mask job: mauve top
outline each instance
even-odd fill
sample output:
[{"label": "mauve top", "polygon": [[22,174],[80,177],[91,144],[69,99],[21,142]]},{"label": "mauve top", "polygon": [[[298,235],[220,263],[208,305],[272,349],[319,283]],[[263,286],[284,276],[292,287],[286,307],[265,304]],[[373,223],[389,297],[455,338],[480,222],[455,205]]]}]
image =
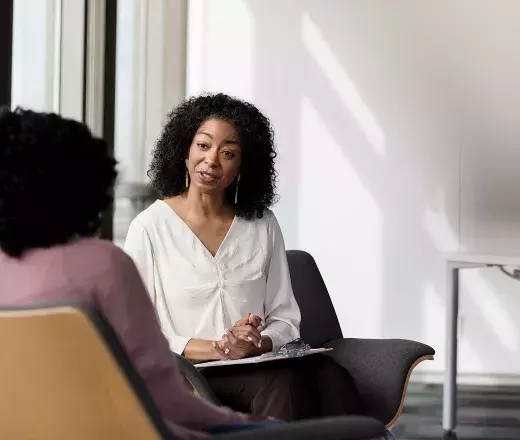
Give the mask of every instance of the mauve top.
[{"label": "mauve top", "polygon": [[94,307],[102,312],[117,334],[138,372],[144,380],[151,395],[176,439],[195,439],[207,437],[200,430],[234,422],[247,421],[247,416],[209,403],[193,395],[186,385],[159,325],[153,305],[133,262],[124,252],[110,242],[94,239],[81,239],[72,243],[45,249],[37,249],[27,252],[19,259],[11,258],[0,252],[0,305],[5,306],[30,306],[44,303],[79,302]]}]

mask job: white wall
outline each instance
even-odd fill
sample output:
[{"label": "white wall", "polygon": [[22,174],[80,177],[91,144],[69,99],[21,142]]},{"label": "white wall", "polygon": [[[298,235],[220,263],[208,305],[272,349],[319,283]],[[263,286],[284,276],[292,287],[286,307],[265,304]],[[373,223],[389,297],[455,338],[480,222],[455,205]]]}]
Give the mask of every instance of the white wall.
[{"label": "white wall", "polygon": [[[474,252],[520,254],[520,206],[517,191],[520,181],[520,124],[516,121],[520,112],[520,3],[514,0],[486,1],[471,0],[424,2],[397,0],[388,3],[372,0],[262,0],[190,0],[188,15],[188,94],[208,90],[229,92],[254,102],[272,119],[278,140],[281,201],[276,208],[289,248],[307,249],[316,257],[332,297],[345,335],[359,337],[401,337],[424,341],[438,349],[437,361],[422,368],[437,373],[444,368],[444,336],[445,281],[443,252],[461,250]],[[520,370],[520,324],[516,317],[520,308],[520,285],[491,269],[463,275],[460,370],[467,374],[517,374]]]}]

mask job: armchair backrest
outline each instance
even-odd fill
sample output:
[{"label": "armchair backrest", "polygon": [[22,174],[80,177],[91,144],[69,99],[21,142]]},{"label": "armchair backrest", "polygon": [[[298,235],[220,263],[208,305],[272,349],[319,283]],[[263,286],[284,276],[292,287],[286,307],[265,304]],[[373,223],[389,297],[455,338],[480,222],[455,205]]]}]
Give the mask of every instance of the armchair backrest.
[{"label": "armchair backrest", "polygon": [[300,330],[302,338],[313,347],[320,347],[325,343],[342,337],[342,331],[333,305],[322,277],[314,259],[311,255],[306,252],[298,250],[289,250],[287,255],[293,290],[298,304],[300,308],[302,317]]},{"label": "armchair backrest", "polygon": [[25,439],[53,440],[57,439],[96,440],[122,439],[129,440],[160,440],[168,437],[167,430],[144,385],[107,322],[94,310],[70,306],[58,306],[32,309],[0,310],[0,337],[1,343],[0,380],[0,439]]}]

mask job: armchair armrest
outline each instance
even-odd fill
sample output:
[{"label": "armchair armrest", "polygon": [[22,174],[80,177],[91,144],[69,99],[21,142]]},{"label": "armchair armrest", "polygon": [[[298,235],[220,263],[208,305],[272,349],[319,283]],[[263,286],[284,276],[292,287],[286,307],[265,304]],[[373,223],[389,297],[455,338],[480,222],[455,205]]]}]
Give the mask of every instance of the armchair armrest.
[{"label": "armchair armrest", "polygon": [[198,370],[188,359],[183,356],[176,353],[173,353],[177,361],[180,370],[187,380],[193,389],[194,392],[202,398],[216,405],[221,405],[221,404],[202,374]]},{"label": "armchair armrest", "polygon": [[401,414],[409,378],[414,367],[424,360],[432,360],[435,353],[434,349],[424,344],[413,341],[397,339],[351,339],[338,339],[324,344],[325,347],[335,348],[329,355],[350,372],[353,378],[363,401],[368,415],[380,420],[389,428]]},{"label": "armchair armrest", "polygon": [[312,420],[300,422],[290,423],[272,428],[260,429],[254,429],[236,432],[231,434],[218,435],[213,438],[224,440],[265,440],[266,438],[290,440],[312,440],[316,439],[333,440],[374,440],[383,438],[384,432],[384,427],[382,423],[374,419],[366,417],[335,417],[316,420]]}]

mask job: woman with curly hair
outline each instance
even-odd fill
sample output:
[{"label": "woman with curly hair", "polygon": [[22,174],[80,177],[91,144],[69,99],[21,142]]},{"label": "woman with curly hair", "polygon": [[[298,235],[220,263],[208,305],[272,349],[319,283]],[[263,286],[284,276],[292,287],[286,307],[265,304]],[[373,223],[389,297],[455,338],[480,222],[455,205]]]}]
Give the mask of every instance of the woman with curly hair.
[{"label": "woman with curly hair", "polygon": [[104,315],[115,331],[175,437],[181,439],[205,438],[204,430],[211,430],[228,424],[253,421],[248,416],[215,406],[193,395],[186,385],[160,327],[155,311],[134,263],[124,252],[111,243],[94,238],[100,225],[101,214],[111,202],[111,188],[116,177],[115,161],[108,154],[106,143],[94,137],[83,124],[54,115],[20,110],[13,111],[0,109],[0,301],[2,306],[36,306],[43,303],[82,303],[96,308]]},{"label": "woman with curly hair", "polygon": [[[208,94],[186,100],[171,113],[154,151],[149,173],[153,185],[162,197],[135,218],[130,226],[125,247],[136,263],[150,294],[171,349],[195,362],[223,359],[240,359],[271,351],[299,337],[300,312],[293,293],[282,234],[275,216],[269,209],[276,197],[275,148],[271,123],[254,105],[223,94]],[[287,420],[321,416],[360,413],[359,396],[348,373],[327,356],[311,356],[295,360],[204,369],[205,377],[223,403],[236,409]]]}]

